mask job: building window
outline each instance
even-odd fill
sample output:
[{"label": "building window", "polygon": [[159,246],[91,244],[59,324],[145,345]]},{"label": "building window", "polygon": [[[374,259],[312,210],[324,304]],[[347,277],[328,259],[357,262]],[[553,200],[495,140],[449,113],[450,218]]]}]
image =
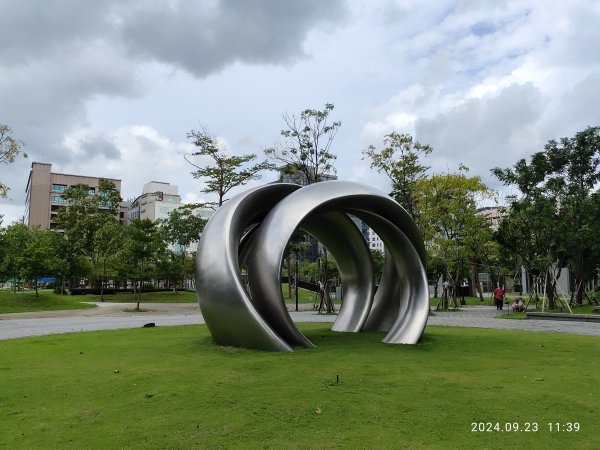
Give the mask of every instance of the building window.
[{"label": "building window", "polygon": [[63,197],[59,196],[51,196],[51,202],[54,203],[65,204],[66,202],[66,201]]},{"label": "building window", "polygon": [[66,190],[67,186],[62,184],[52,184],[52,192],[62,193],[63,192]]},{"label": "building window", "polygon": [[91,187],[89,188],[88,189],[88,195],[92,196],[95,195],[95,188]]}]

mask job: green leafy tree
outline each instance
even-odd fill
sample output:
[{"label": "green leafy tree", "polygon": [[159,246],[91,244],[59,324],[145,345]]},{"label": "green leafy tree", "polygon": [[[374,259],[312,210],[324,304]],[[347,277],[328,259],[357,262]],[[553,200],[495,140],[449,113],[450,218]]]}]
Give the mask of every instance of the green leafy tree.
[{"label": "green leafy tree", "polygon": [[323,110],[305,109],[298,115],[285,113],[283,117],[286,127],[280,133],[282,139],[272,147],[265,149],[265,153],[269,159],[279,164],[279,169],[288,173],[300,173],[305,179],[307,184],[312,184],[321,180],[322,174],[330,174],[335,172],[333,165],[336,155],[331,151],[331,147],[338,130],[341,125],[341,121],[331,121],[330,115],[334,108],[334,104],[326,103]]},{"label": "green leafy tree", "polygon": [[170,212],[168,218],[162,222],[165,229],[168,242],[179,247],[175,253],[179,253],[181,261],[178,265],[180,272],[180,278],[182,289],[186,280],[190,274],[189,269],[189,264],[186,264],[187,252],[188,247],[194,242],[198,241],[201,234],[207,221],[205,218],[201,218],[194,214],[195,205],[185,205]]},{"label": "green leafy tree", "polygon": [[95,232],[93,237],[94,247],[94,251],[92,254],[95,259],[94,267],[98,268],[101,276],[100,291],[100,299],[104,302],[104,294],[105,280],[107,275],[107,271],[118,256],[120,248],[124,245],[125,239],[125,230],[122,224],[112,220],[108,220],[99,227]]},{"label": "green leafy tree", "polygon": [[503,245],[509,248],[519,247],[519,253],[525,267],[535,276],[544,278],[546,295],[551,309],[556,307],[556,281],[563,267],[568,266],[572,271],[575,281],[575,302],[581,304],[586,282],[594,278],[598,264],[598,245],[594,245],[600,232],[598,202],[598,184],[600,180],[600,127],[590,127],[571,138],[563,138],[558,141],[550,140],[542,151],[534,153],[528,163],[525,159],[519,160],[513,167],[504,169],[496,168],[491,171],[505,184],[516,186],[522,194],[512,199],[509,219],[499,235]]},{"label": "green leafy tree", "polygon": [[[222,205],[228,192],[235,187],[244,185],[250,181],[260,179],[260,171],[272,169],[272,165],[265,161],[249,166],[248,164],[256,159],[256,154],[236,155],[228,155],[221,147],[215,137],[210,135],[207,130],[192,130],[186,135],[199,150],[189,155],[183,155],[187,162],[197,169],[192,172],[193,178],[205,178],[205,188],[200,192],[209,193],[214,193],[218,195],[218,206]],[[211,164],[201,165],[191,160],[191,156],[198,157],[208,157],[213,160]]]},{"label": "green leafy tree", "polygon": [[39,296],[38,289],[38,279],[50,274],[52,267],[52,259],[54,252],[53,241],[52,237],[53,231],[37,228],[29,229],[26,241],[22,243],[23,247],[19,258],[20,274],[26,279],[31,281],[35,290],[36,296]]},{"label": "green leafy tree", "polygon": [[373,262],[373,266],[375,279],[377,284],[379,284],[381,280],[383,273],[385,262],[385,256],[382,251],[371,249],[371,254]]},{"label": "green leafy tree", "polygon": [[403,206],[413,219],[418,220],[418,213],[416,197],[416,190],[418,181],[425,178],[428,167],[423,165],[421,161],[422,157],[431,153],[432,149],[429,145],[425,145],[413,140],[412,135],[393,132],[383,137],[384,148],[379,152],[372,144],[367,150],[363,152],[364,158],[370,159],[370,167],[387,176],[392,183],[392,191],[390,195]]},{"label": "green leafy tree", "polygon": [[444,290],[440,307],[447,310],[450,298],[457,307],[456,295],[459,282],[465,275],[477,253],[474,249],[478,233],[489,231],[486,219],[476,213],[478,201],[493,194],[478,176],[470,177],[466,175],[468,168],[462,165],[457,173],[438,174],[418,181],[416,187],[417,200],[416,205],[420,212],[420,227],[430,259],[435,261],[434,267],[441,272]]},{"label": "green leafy tree", "polygon": [[166,252],[166,241],[164,229],[159,224],[148,219],[134,220],[129,226],[125,228],[127,232],[126,239],[121,255],[127,265],[129,278],[133,281],[134,289],[134,294],[137,304],[136,309],[139,311],[144,282],[149,281],[153,278],[156,273],[156,269],[160,264],[160,262]]},{"label": "green leafy tree", "polygon": [[542,288],[546,291],[551,309],[555,308],[555,286],[552,278],[557,267],[555,243],[557,239],[558,226],[555,201],[540,195],[533,197],[527,197],[512,200],[508,217],[501,222],[496,238],[499,243],[507,252],[516,255],[520,263],[534,278],[534,284],[545,283],[531,293],[537,295]]},{"label": "green leafy tree", "polygon": [[[28,157],[22,150],[23,143],[20,141],[12,137],[12,129],[7,125],[0,123],[0,164],[8,164],[14,162],[17,156],[22,153],[24,157]],[[9,187],[0,182],[0,198],[4,198],[8,195]]]},{"label": "green leafy tree", "polygon": [[17,290],[17,280],[21,278],[22,272],[22,256],[24,252],[24,248],[28,243],[30,239],[30,231],[28,227],[21,223],[15,223],[3,230],[2,237],[2,260],[0,260],[0,271],[4,280],[13,280],[13,289]]},{"label": "green leafy tree", "polygon": [[38,297],[38,279],[51,274],[51,262],[54,254],[53,233],[48,230],[42,230],[38,228],[30,229],[22,223],[15,223],[2,231],[0,239],[1,246],[0,255],[0,279],[13,279],[13,287],[16,289],[18,279],[22,279],[32,284]]},{"label": "green leafy tree", "polygon": [[87,278],[92,275],[92,269],[88,259],[73,247],[69,241],[60,233],[51,233],[51,237],[53,241],[52,245],[54,252],[50,264],[50,269],[51,275],[57,278],[58,282],[55,288],[55,292],[64,294],[66,289],[66,284],[69,279],[73,280],[73,284],[76,279]]},{"label": "green leafy tree", "polygon": [[[323,175],[335,173],[334,162],[337,157],[331,150],[334,139],[341,125],[341,121],[332,121],[330,115],[334,108],[334,104],[326,103],[323,110],[311,109],[305,109],[299,115],[286,113],[282,116],[286,126],[280,133],[281,139],[275,145],[264,150],[267,157],[278,165],[279,172],[297,175],[303,178],[302,183],[308,185],[322,181]],[[321,273],[319,278],[323,287],[321,294],[321,303],[326,302],[329,311],[334,306],[324,293],[329,292],[331,279],[328,275],[328,265],[324,262],[320,266]],[[326,250],[324,251],[323,262],[328,259]]]},{"label": "green leafy tree", "polygon": [[[59,210],[57,217],[57,223],[64,233],[64,237],[70,251],[84,255],[90,259],[96,278],[99,274],[102,256],[101,252],[110,244],[101,242],[97,234],[106,224],[118,222],[116,217],[121,199],[120,195],[113,182],[105,179],[100,179],[97,191],[92,193],[87,185],[80,184],[71,186],[66,189],[62,196],[66,201],[66,205]],[[110,240],[110,236],[104,233],[103,237]]]},{"label": "green leafy tree", "polygon": [[298,273],[300,256],[309,249],[310,243],[307,239],[308,238],[307,234],[301,230],[296,230],[289,241],[283,255],[287,254],[288,282],[288,297],[292,296],[291,290],[292,288],[292,270],[294,274],[293,283],[296,301],[298,299],[298,285],[299,271]]},{"label": "green leafy tree", "polygon": [[600,179],[600,127],[588,127],[585,131],[578,132],[573,138],[563,138],[558,141],[551,140],[546,144],[545,149],[551,171],[548,177],[546,184],[552,195],[557,199],[559,220],[559,232],[564,237],[556,243],[558,254],[564,254],[575,280],[575,303],[582,304],[585,283],[594,278],[598,263],[596,248],[589,243],[596,242],[600,232],[600,224],[597,219],[599,215],[597,200],[598,186]]}]

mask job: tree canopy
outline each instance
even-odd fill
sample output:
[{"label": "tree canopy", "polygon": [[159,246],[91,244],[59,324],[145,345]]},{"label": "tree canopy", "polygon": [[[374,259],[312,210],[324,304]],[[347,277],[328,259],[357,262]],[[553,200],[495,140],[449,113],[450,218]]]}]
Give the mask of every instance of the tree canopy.
[{"label": "tree canopy", "polygon": [[429,155],[432,149],[429,145],[425,145],[413,140],[412,136],[408,134],[399,134],[395,132],[385,135],[383,142],[384,148],[379,152],[372,144],[367,150],[363,152],[364,158],[370,159],[370,167],[386,174],[392,184],[391,196],[402,205],[414,220],[419,216],[415,197],[417,182],[425,177],[428,169],[421,161],[422,157]]},{"label": "tree canopy", "polygon": [[442,307],[448,308],[448,294],[453,298],[461,279],[472,262],[484,251],[479,247],[491,239],[491,230],[485,218],[477,213],[477,203],[493,194],[478,176],[469,177],[465,166],[461,165],[458,172],[433,175],[419,180],[416,185],[416,205],[420,213],[418,223],[426,245],[429,260],[433,261],[429,269],[436,269],[435,273],[430,273],[434,282],[441,276],[445,284]]},{"label": "tree canopy", "polygon": [[306,185],[321,181],[322,175],[335,173],[333,163],[337,156],[331,151],[331,147],[338,130],[341,125],[341,121],[332,121],[329,117],[334,108],[334,104],[326,103],[323,110],[311,109],[305,109],[299,115],[286,113],[283,117],[286,127],[280,131],[281,140],[271,147],[265,149],[265,153],[269,159],[279,164],[279,170],[284,172],[293,174],[300,173],[306,179]]},{"label": "tree canopy", "polygon": [[518,254],[524,266],[535,276],[543,277],[549,305],[553,309],[556,295],[556,279],[563,267],[569,267],[574,275],[576,287],[576,301],[581,304],[585,283],[593,279],[600,260],[600,245],[597,238],[600,234],[600,206],[598,185],[600,181],[600,127],[589,127],[570,138],[548,141],[543,150],[533,154],[529,161],[522,159],[509,168],[493,168],[492,173],[505,184],[517,187],[521,195],[510,198],[510,215],[501,225],[498,235],[501,244]]},{"label": "tree canopy", "polygon": [[[193,178],[205,178],[205,186],[200,192],[217,194],[219,199],[217,206],[222,205],[228,192],[235,187],[243,185],[252,180],[260,179],[260,171],[272,169],[272,165],[265,161],[248,166],[248,164],[256,159],[256,154],[236,155],[229,155],[223,150],[216,137],[209,134],[207,130],[192,130],[186,135],[199,150],[189,155],[183,155],[187,162],[197,169],[192,172]],[[198,157],[206,156],[213,160],[211,164],[203,164],[192,161],[191,156]]]},{"label": "tree canopy", "polygon": [[[24,157],[28,157],[22,150],[23,143],[20,141],[12,137],[12,129],[7,125],[0,123],[0,164],[8,164],[13,162],[19,154],[23,154]],[[6,198],[10,188],[0,181],[0,198]]]}]

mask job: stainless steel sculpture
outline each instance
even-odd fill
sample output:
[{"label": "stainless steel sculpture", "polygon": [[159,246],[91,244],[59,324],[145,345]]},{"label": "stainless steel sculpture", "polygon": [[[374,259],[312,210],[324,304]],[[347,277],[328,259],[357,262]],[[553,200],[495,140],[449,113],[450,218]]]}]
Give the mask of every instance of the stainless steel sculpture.
[{"label": "stainless steel sculpture", "polygon": [[[343,303],[332,329],[340,332],[385,331],[384,343],[413,344],[418,342],[426,325],[429,309],[428,285],[425,270],[425,248],[418,229],[406,211],[390,197],[368,186],[346,181],[329,181],[302,187],[292,184],[275,183],[254,188],[234,197],[218,209],[207,224],[200,240],[197,253],[196,286],[201,312],[214,339],[218,344],[275,351],[290,351],[297,346],[314,346],[297,328],[290,317],[282,297],[280,282],[281,265],[287,243],[297,228],[305,230],[322,242],[336,260],[344,290]],[[351,214],[365,221],[381,238],[386,248],[384,274],[375,294],[372,259],[367,244],[347,214]],[[241,267],[247,265],[248,291],[242,279]]]}]

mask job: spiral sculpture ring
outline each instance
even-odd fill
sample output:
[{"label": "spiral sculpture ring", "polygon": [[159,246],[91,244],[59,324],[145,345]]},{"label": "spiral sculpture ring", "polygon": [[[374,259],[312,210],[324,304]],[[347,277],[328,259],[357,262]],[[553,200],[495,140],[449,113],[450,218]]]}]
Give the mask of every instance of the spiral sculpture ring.
[{"label": "spiral sculpture ring", "polygon": [[[275,351],[291,351],[296,346],[313,347],[312,343],[297,329],[288,312],[282,297],[280,275],[285,248],[295,230],[301,228],[316,237],[329,251],[336,260],[344,292],[343,302],[332,330],[345,332],[386,331],[384,343],[413,344],[418,342],[426,325],[429,309],[428,284],[425,269],[425,248],[420,234],[414,222],[402,207],[390,197],[368,186],[346,181],[327,181],[303,187],[294,184],[274,183],[250,189],[232,198],[217,210],[204,229],[197,249],[196,287],[201,312],[214,339],[218,344]],[[379,235],[386,248],[384,271],[380,286],[375,290],[372,258],[366,242],[348,215],[357,216]],[[247,261],[248,289],[242,279],[241,265]]]}]

